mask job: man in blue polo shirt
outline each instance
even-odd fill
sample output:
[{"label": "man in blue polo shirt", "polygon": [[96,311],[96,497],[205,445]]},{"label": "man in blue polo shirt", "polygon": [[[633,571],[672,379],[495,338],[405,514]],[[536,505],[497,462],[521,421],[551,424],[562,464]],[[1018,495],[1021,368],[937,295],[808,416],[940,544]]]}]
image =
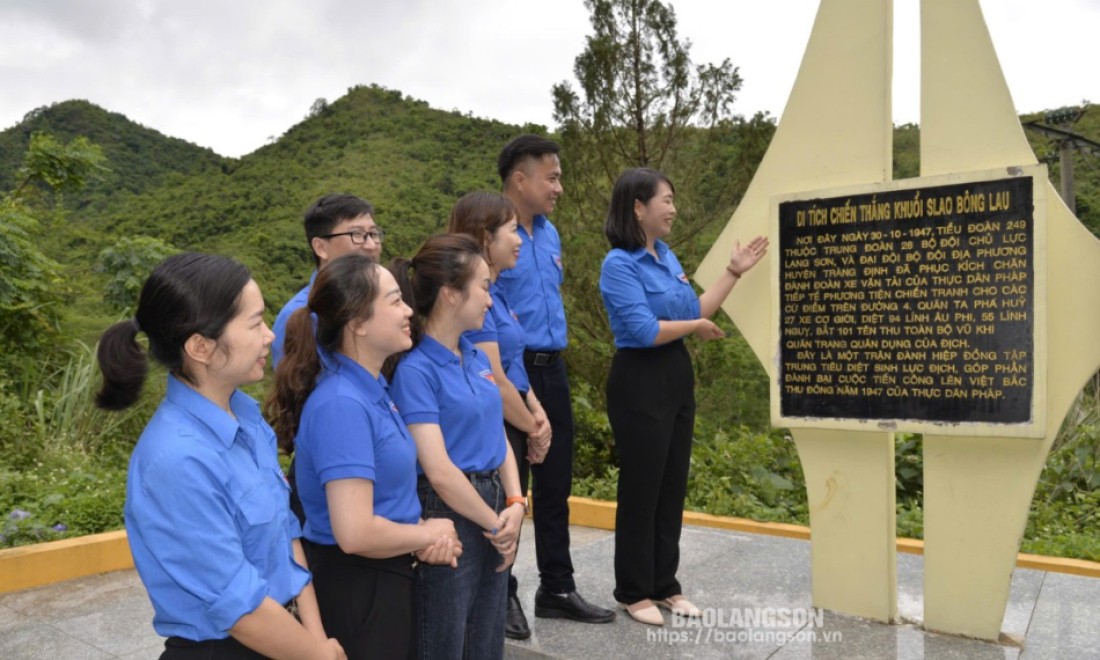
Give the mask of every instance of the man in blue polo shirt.
[{"label": "man in blue polo shirt", "polygon": [[[372,204],[354,195],[333,193],[323,196],[308,209],[304,217],[305,235],[318,269],[330,261],[350,252],[361,250],[377,261],[380,257],[384,233],[374,221]],[[282,358],[287,322],[292,313],[306,305],[313,281],[316,276],[316,269],[306,286],[287,302],[278,314],[272,328],[275,338],[271,347],[272,367],[276,367]]]},{"label": "man in blue polo shirt", "polygon": [[[561,353],[567,346],[567,329],[560,287],[564,279],[560,236],[548,217],[562,192],[559,144],[535,135],[520,135],[508,143],[498,157],[498,170],[503,186],[503,193],[516,207],[522,245],[516,267],[501,273],[499,279],[523,328],[527,347],[523,358],[530,385],[546,411],[553,435],[549,452],[541,464],[530,465],[523,457],[517,456],[524,487],[528,468],[533,478],[533,500],[536,554],[541,582],[535,596],[535,617],[566,618],[589,623],[605,623],[614,620],[615,612],[589,603],[576,590],[569,548],[569,506],[573,461],[573,419],[567,372]],[[506,635],[521,640],[531,634],[517,597],[514,577],[510,585]]]}]

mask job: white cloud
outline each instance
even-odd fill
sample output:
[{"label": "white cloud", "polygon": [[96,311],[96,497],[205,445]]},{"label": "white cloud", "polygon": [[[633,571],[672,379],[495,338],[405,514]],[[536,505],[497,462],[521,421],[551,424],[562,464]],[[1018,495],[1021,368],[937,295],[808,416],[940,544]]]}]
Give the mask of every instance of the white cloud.
[{"label": "white cloud", "polygon": [[[81,97],[160,131],[235,156],[250,152],[302,119],[316,98],[338,99],[350,86],[375,83],[398,90],[445,110],[455,109],[518,124],[532,122],[552,126],[551,85],[572,78],[572,66],[591,28],[582,0],[448,0],[317,0],[155,2],[151,0],[0,0],[0,128],[15,124],[32,108]],[[1094,0],[1049,0],[1040,7],[1026,0],[985,0],[982,4],[1011,91],[1021,112],[1100,99],[1100,79],[1088,72],[1097,59],[1093,32],[1100,23],[1100,4]],[[761,109],[779,116],[796,74],[818,5],[816,0],[749,1],[674,0],[681,37],[692,40],[695,62],[718,62],[729,57],[746,81],[734,110],[747,116]],[[917,121],[917,0],[896,1],[895,121]]]}]

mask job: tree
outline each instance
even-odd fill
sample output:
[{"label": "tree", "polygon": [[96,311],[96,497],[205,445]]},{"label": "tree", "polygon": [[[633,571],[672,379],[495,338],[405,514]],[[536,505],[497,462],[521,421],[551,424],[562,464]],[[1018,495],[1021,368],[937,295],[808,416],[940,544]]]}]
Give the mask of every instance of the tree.
[{"label": "tree", "polygon": [[100,177],[107,171],[106,160],[101,148],[82,135],[64,144],[48,133],[38,132],[32,134],[24,160],[16,175],[17,185],[8,197],[15,204],[25,203],[34,191],[51,190],[61,195],[80,189],[91,180]]},{"label": "tree", "polygon": [[572,341],[585,349],[570,352],[570,369],[601,392],[611,351],[606,315],[597,295],[600,263],[608,247],[600,232],[613,182],[624,168],[644,166],[662,170],[676,185],[677,227],[670,241],[688,272],[694,270],[709,243],[730,215],[748,185],[774,131],[774,122],[764,114],[747,121],[731,112],[743,79],[728,58],[719,64],[694,65],[690,57],[691,42],[678,37],[674,8],[659,0],[586,0],[593,30],[582,53],[575,60],[576,87],[566,81],[553,86],[554,114],[562,147],[565,200],[555,217],[567,256],[566,301]]},{"label": "tree", "polygon": [[125,313],[135,308],[141,288],[154,267],[164,259],[178,251],[174,247],[155,237],[143,236],[126,236],[121,238],[110,247],[103,249],[99,254],[96,270],[112,276],[105,286],[104,301],[116,311]]},{"label": "tree", "polygon": [[58,330],[57,303],[61,298],[64,284],[60,266],[40,250],[41,225],[34,213],[35,194],[52,190],[60,193],[78,189],[90,178],[105,170],[103,156],[100,148],[81,136],[64,145],[47,133],[35,133],[31,138],[22,166],[18,171],[16,189],[0,197],[0,366],[5,373],[12,373],[20,359],[38,360],[38,351],[50,347]]},{"label": "tree", "polygon": [[56,331],[56,317],[51,306],[60,299],[57,290],[62,283],[59,265],[40,251],[36,245],[39,233],[39,222],[7,196],[0,204],[0,352],[7,356],[11,351],[22,352],[41,344]]},{"label": "tree", "polygon": [[329,109],[329,102],[324,98],[319,96],[311,105],[307,115],[307,119],[320,116],[326,113]]},{"label": "tree", "polygon": [[731,107],[743,80],[728,58],[718,65],[708,64],[693,67],[690,57],[690,42],[678,39],[674,9],[658,0],[586,0],[594,33],[588,37],[586,49],[575,59],[574,72],[580,87],[579,95],[567,81],[553,86],[554,118],[560,123],[564,140],[577,139],[596,149],[594,155],[607,178],[614,179],[622,167],[647,166],[662,170],[684,141],[691,126],[710,128],[731,117]]}]

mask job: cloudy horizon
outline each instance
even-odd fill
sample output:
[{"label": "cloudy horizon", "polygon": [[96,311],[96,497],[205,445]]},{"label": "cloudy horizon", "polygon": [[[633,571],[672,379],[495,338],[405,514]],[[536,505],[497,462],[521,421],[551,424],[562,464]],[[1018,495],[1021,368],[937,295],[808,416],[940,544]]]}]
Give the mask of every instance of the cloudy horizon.
[{"label": "cloudy horizon", "polygon": [[[583,0],[554,4],[524,0],[469,0],[465,2],[328,0],[307,4],[289,0],[226,2],[157,3],[152,0],[0,0],[0,83],[7,92],[0,99],[0,130],[18,124],[30,110],[68,100],[84,99],[145,126],[233,157],[249,154],[303,119],[318,97],[333,102],[355,86],[376,84],[425,101],[435,108],[517,124],[534,123],[553,129],[551,86],[572,77],[573,64],[591,30]],[[673,0],[680,38],[692,41],[691,59],[698,64],[731,59],[745,81],[733,109],[744,117],[763,111],[779,118],[797,72],[819,3],[815,0],[764,3],[735,0],[718,6],[708,0]],[[1100,78],[1080,75],[1082,62],[1097,61],[1093,29],[1100,24],[1100,3],[1095,0],[1049,0],[1041,6],[1022,0],[985,0],[981,4],[1018,112],[1031,112],[1100,99]],[[894,121],[899,124],[919,121],[917,0],[898,0],[895,6]]]}]

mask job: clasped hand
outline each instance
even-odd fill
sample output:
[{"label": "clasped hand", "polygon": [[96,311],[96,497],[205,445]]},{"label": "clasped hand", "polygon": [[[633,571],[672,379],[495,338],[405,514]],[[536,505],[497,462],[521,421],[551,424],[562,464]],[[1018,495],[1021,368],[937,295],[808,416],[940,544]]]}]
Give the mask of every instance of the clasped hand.
[{"label": "clasped hand", "polygon": [[515,555],[518,545],[519,535],[525,510],[522,504],[516,503],[504,509],[499,516],[495,533],[492,531],[484,532],[484,536],[489,539],[503,558],[502,564],[497,568],[498,572],[506,570],[511,566],[515,559]]},{"label": "clasped hand", "polygon": [[462,553],[462,544],[458,537],[452,520],[445,518],[431,518],[420,522],[430,530],[435,538],[431,545],[416,551],[415,555],[419,561],[434,565],[449,565],[453,568],[457,568],[457,561]]},{"label": "clasped hand", "polygon": [[526,457],[529,463],[533,465],[543,463],[550,447],[552,430],[548,420],[544,412],[540,410],[533,412],[536,422],[536,426],[535,430],[528,434],[528,449]]}]

